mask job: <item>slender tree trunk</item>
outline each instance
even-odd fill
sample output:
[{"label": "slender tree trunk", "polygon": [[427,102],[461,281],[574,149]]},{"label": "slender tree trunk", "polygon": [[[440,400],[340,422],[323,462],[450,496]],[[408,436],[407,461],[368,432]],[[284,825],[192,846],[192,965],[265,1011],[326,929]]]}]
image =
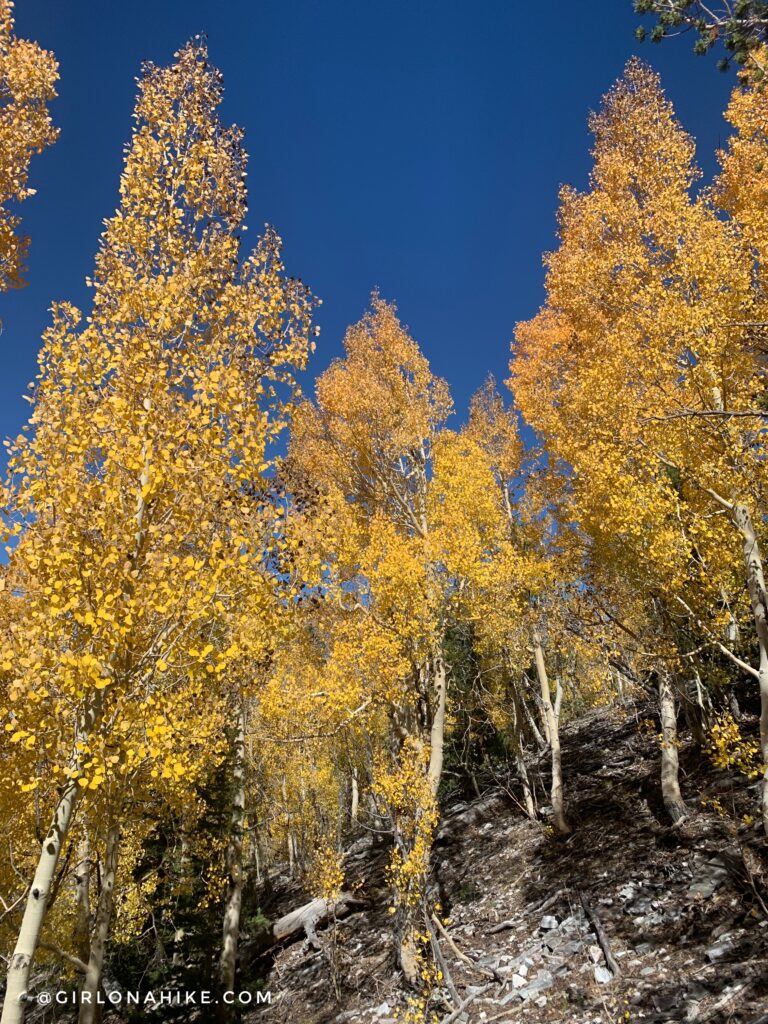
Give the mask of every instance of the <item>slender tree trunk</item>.
[{"label": "slender tree trunk", "polygon": [[48,832],[42,844],[40,856],[26,904],[14,952],[9,963],[1,1024],[22,1024],[25,1013],[25,998],[31,965],[38,943],[62,847],[69,830],[81,791],[76,781],[70,780],[63,789]]},{"label": "slender tree trunk", "polygon": [[552,782],[551,787],[551,799],[553,811],[553,822],[557,831],[562,834],[568,834],[571,830],[565,816],[561,753],[558,718],[552,705],[550,687],[540,639],[538,631],[534,629],[533,636],[534,657],[541,690],[541,697],[545,726],[551,749]]},{"label": "slender tree trunk", "polygon": [[526,813],[531,820],[536,820],[536,808],[530,778],[525,761],[525,755],[520,708],[519,704],[521,698],[515,686],[512,693],[511,705],[513,720],[513,740],[514,758],[518,776],[521,783]]},{"label": "slender tree trunk", "polygon": [[[434,696],[434,707],[432,712],[429,734],[429,749],[430,753],[427,774],[432,799],[436,802],[443,769],[444,743],[447,696],[447,677],[443,655],[441,650],[427,666],[426,671],[430,672],[428,683]],[[418,988],[420,983],[419,966],[419,929],[417,925],[417,918],[424,908],[423,903],[426,884],[426,870],[419,883],[421,901],[415,905],[405,902],[401,903],[396,920],[396,941],[398,962],[406,983],[413,988]]]},{"label": "slender tree trunk", "polygon": [[[537,725],[528,703],[525,699],[525,693],[521,691],[518,686],[517,681],[513,679],[513,685],[515,693],[517,699],[532,735],[540,751],[545,750],[548,745],[547,739],[543,736]],[[527,683],[532,687],[533,685],[526,675],[525,678]]]},{"label": "slender tree trunk", "polygon": [[658,674],[660,719],[662,731],[661,750],[661,786],[664,805],[666,810],[673,822],[677,822],[686,816],[688,812],[680,791],[679,774],[678,741],[676,719],[676,703],[670,672],[662,665]]},{"label": "slender tree trunk", "polygon": [[[219,963],[218,975],[220,992],[234,991],[242,900],[243,876],[243,835],[245,811],[245,776],[244,763],[245,741],[245,713],[242,704],[238,713],[236,734],[233,741],[232,800],[230,831],[227,855],[228,888],[223,923],[222,948]],[[232,1018],[233,1008],[221,1002],[219,1006],[219,1019],[224,1021]]]},{"label": "slender tree trunk", "polygon": [[434,659],[434,686],[436,697],[430,732],[430,757],[428,775],[433,796],[436,798],[442,774],[444,751],[444,741],[447,694],[447,684],[445,663],[441,652]]},{"label": "slender tree trunk", "polygon": [[102,1007],[98,1001],[101,991],[104,959],[106,951],[114,903],[114,890],[119,851],[120,825],[115,822],[110,825],[107,835],[104,868],[102,874],[101,886],[86,972],[80,994],[80,1005],[78,1024],[98,1024],[102,1016]]},{"label": "slender tree trunk", "polygon": [[682,695],[684,712],[687,726],[690,730],[694,743],[698,749],[702,748],[707,740],[708,709],[705,705],[704,690],[699,674],[696,670],[694,679],[686,683]]},{"label": "slender tree trunk", "polygon": [[76,919],[74,931],[74,947],[76,955],[85,963],[89,961],[90,951],[90,938],[91,918],[90,895],[91,859],[90,840],[83,822],[84,833],[78,851],[78,862],[76,866],[75,884]]},{"label": "slender tree trunk", "polygon": [[537,818],[536,809],[533,797],[533,792],[528,771],[525,762],[523,751],[518,738],[515,742],[515,762],[518,775],[522,786],[524,802],[527,816],[534,822]]},{"label": "slender tree trunk", "polygon": [[758,679],[761,705],[760,722],[760,739],[762,762],[766,766],[761,786],[761,808],[764,834],[768,837],[768,601],[761,553],[758,540],[747,504],[740,503],[733,506],[732,518],[742,537],[748,587],[759,648],[759,658]]},{"label": "slender tree trunk", "polygon": [[352,765],[350,785],[351,786],[350,807],[350,821],[353,826],[357,824],[359,815],[359,790],[358,771],[357,766]]}]

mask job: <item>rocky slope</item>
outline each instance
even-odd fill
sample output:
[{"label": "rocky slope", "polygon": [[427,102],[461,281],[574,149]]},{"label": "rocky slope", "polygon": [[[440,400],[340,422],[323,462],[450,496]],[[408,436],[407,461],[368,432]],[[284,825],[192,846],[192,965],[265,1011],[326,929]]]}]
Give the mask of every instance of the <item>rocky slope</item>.
[{"label": "rocky slope", "polygon": [[[632,707],[620,711],[593,711],[564,729],[564,768],[573,834],[562,840],[521,816],[514,789],[496,788],[469,804],[450,806],[440,830],[434,857],[434,883],[448,924],[439,944],[451,984],[434,1018],[442,1021],[594,1024],[623,1021],[768,1024],[768,859],[758,827],[742,820],[751,802],[743,779],[714,769],[688,746],[682,749],[683,787],[692,813],[679,828],[668,827],[658,793],[658,740],[641,726],[648,709]],[[384,873],[387,852],[366,837],[353,846],[347,860],[349,879],[369,906],[317,933],[317,942],[297,941],[259,958],[244,956],[243,977],[264,972],[273,1001],[247,1018],[265,1024],[388,1024],[402,1017],[406,999],[391,957]],[[285,882],[269,913],[284,912],[301,903],[301,893]],[[461,1015],[452,1012],[458,1001],[466,1007]]]}]

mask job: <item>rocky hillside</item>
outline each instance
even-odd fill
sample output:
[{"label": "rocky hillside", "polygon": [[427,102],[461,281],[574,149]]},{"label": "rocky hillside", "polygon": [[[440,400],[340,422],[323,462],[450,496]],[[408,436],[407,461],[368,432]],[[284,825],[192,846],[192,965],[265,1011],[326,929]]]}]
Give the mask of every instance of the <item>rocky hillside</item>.
[{"label": "rocky hillside", "polygon": [[[658,793],[658,739],[642,726],[646,708],[594,711],[564,729],[564,768],[573,833],[564,840],[522,817],[514,788],[495,788],[474,801],[449,807],[435,848],[433,880],[447,925],[439,935],[447,988],[434,1018],[443,1022],[557,1022],[690,1021],[711,1024],[768,1024],[768,863],[764,842],[747,814],[742,779],[712,768],[688,746],[681,750],[684,787],[691,814],[679,827],[668,827]],[[347,859],[348,881],[365,905],[330,927],[256,957],[244,950],[242,977],[263,973],[273,1002],[250,1016],[248,1024],[390,1023],[403,1018],[407,999],[392,960],[384,876],[387,853],[371,836],[353,845]],[[269,916],[285,913],[302,902],[302,894],[285,880],[276,889]]]}]

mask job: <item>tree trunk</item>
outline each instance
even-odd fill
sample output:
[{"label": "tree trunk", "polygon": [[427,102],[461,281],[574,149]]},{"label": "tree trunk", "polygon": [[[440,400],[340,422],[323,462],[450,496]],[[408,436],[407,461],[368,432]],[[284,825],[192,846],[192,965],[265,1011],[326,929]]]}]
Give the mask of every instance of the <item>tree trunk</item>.
[{"label": "tree trunk", "polygon": [[686,683],[682,693],[683,707],[686,723],[691,732],[694,743],[697,749],[703,748],[707,742],[708,736],[709,715],[705,702],[705,694],[703,685],[698,671],[694,669],[695,675],[693,680]]},{"label": "tree trunk", "polygon": [[104,958],[107,946],[113,910],[115,878],[118,859],[120,832],[119,824],[111,823],[107,834],[105,859],[100,892],[86,972],[80,994],[80,1005],[78,1024],[98,1024],[102,1016],[102,1007],[98,1001],[101,990]]},{"label": "tree trunk", "polygon": [[513,734],[512,739],[516,769],[521,783],[526,814],[530,819],[535,821],[537,816],[532,786],[525,761],[525,755],[522,724],[519,703],[521,699],[516,687],[512,689],[511,708],[513,720]]},{"label": "tree trunk", "polygon": [[[245,794],[244,780],[245,722],[244,709],[241,705],[238,712],[237,727],[233,745],[233,768],[232,773],[233,787],[230,831],[227,855],[228,888],[223,923],[222,947],[218,971],[220,992],[234,992],[242,899],[243,877],[243,841]],[[234,1008],[221,1002],[219,1006],[219,1019],[223,1021],[231,1018]]]},{"label": "tree trunk", "polygon": [[662,667],[658,674],[660,719],[662,731],[661,750],[661,785],[664,807],[674,823],[686,816],[688,812],[680,791],[679,776],[678,741],[676,719],[676,702],[670,674],[666,667]]},{"label": "tree trunk", "polygon": [[559,834],[568,834],[571,830],[564,813],[564,801],[561,754],[558,717],[555,713],[552,703],[549,683],[540,638],[537,630],[533,631],[534,658],[540,686],[544,722],[551,749],[552,782],[551,789],[551,800],[553,812],[553,823]]},{"label": "tree trunk", "polygon": [[16,945],[8,967],[5,998],[0,1024],[22,1024],[25,1013],[25,998],[31,965],[38,943],[63,843],[69,831],[73,816],[82,791],[75,780],[70,780],[63,789],[53,816],[50,828],[42,844],[40,855],[31,888],[28,896]]},{"label": "tree trunk", "polygon": [[748,587],[759,648],[759,660],[758,679],[761,705],[760,722],[760,741],[762,761],[765,766],[761,787],[761,809],[764,834],[768,837],[768,602],[761,554],[759,544],[748,508],[745,504],[736,504],[733,508],[732,517],[743,538],[743,550],[747,574]]},{"label": "tree trunk", "polygon": [[[434,706],[431,716],[429,736],[429,760],[427,775],[432,798],[436,802],[443,769],[445,727],[447,696],[447,676],[443,655],[441,650],[427,666],[427,671],[431,670],[431,678],[427,681],[434,696]],[[408,901],[402,901],[398,909],[395,925],[395,936],[398,962],[406,984],[415,989],[420,986],[420,941],[417,919],[423,908],[427,880],[425,871],[418,883],[419,902],[415,905]],[[428,843],[432,843],[432,836],[428,836]]]},{"label": "tree trunk", "polygon": [[86,964],[90,955],[90,939],[91,917],[90,898],[91,854],[89,838],[83,822],[84,833],[78,851],[78,861],[75,874],[75,888],[76,918],[74,932],[74,947],[76,955]]},{"label": "tree trunk", "polygon": [[359,815],[359,791],[358,770],[356,766],[352,766],[351,775],[350,818],[350,822],[353,826],[357,824]]},{"label": "tree trunk", "polygon": [[434,659],[434,687],[436,694],[435,708],[430,729],[430,757],[428,775],[433,796],[437,797],[443,766],[445,723],[446,714],[447,686],[446,671],[442,653]]}]

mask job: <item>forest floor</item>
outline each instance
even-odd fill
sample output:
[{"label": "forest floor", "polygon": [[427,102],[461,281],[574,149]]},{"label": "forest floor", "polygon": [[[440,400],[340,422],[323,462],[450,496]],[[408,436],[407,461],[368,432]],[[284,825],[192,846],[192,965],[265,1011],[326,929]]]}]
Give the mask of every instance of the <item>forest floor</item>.
[{"label": "forest floor", "polygon": [[[678,827],[668,827],[659,792],[658,740],[642,724],[648,709],[594,710],[563,728],[563,762],[571,836],[557,839],[547,827],[522,817],[514,791],[496,787],[475,800],[447,806],[434,853],[433,879],[448,925],[440,946],[455,990],[433,1018],[444,1022],[610,1024],[621,1021],[768,1024],[768,859],[760,829],[742,818],[756,800],[743,777],[715,769],[685,742],[681,750],[682,788],[692,814]],[[262,972],[272,1002],[246,1016],[248,1024],[388,1024],[403,1020],[408,997],[393,963],[385,877],[387,851],[366,836],[351,847],[347,858],[348,880],[370,906],[318,932],[319,950],[308,941],[297,941],[243,965],[241,979],[247,984],[250,971]],[[269,916],[289,912],[306,899],[297,886],[283,878],[275,889]],[[456,998],[469,1001],[463,1015],[450,1017]],[[605,948],[616,962],[617,975],[606,964]],[[605,934],[602,949],[593,922]]]}]

